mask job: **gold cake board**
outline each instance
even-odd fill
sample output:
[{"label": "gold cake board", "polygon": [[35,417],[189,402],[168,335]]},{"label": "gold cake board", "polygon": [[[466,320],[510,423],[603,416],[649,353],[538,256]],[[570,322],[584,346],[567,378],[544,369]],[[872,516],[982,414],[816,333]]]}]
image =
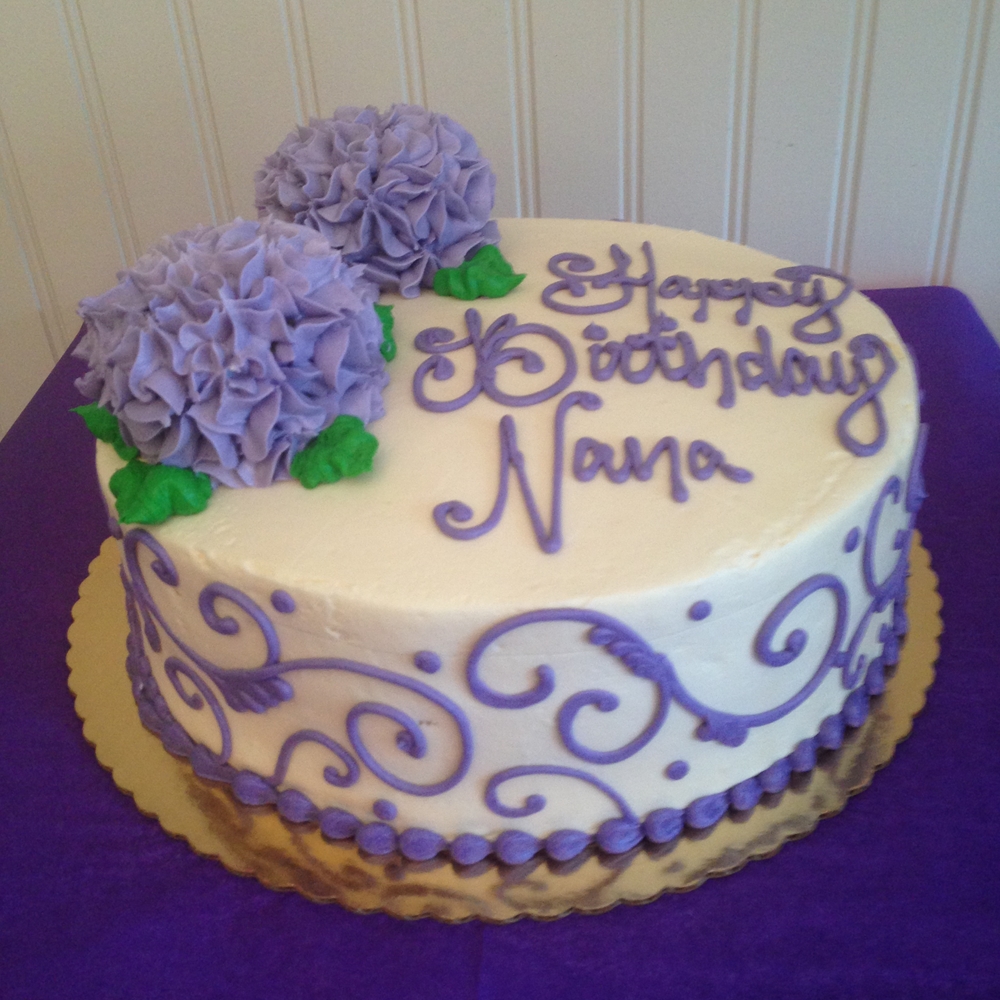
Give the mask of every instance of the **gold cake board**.
[{"label": "gold cake board", "polygon": [[127,625],[117,543],[107,539],[81,586],[69,634],[69,683],[86,738],[121,790],[133,796],[140,812],[156,818],[168,833],[185,839],[198,854],[219,859],[232,873],[253,876],[273,890],[294,890],[317,902],[334,901],[357,913],[380,911],[402,918],[432,917],[452,923],[475,918],[502,923],[526,916],[547,920],[573,912],[598,913],[621,903],[648,903],[664,893],[692,890],[707,879],[737,872],[750,860],[771,857],[788,841],[806,836],[822,818],[841,812],[848,798],[867,787],[875,771],[886,764],[910,730],[933,678],[941,629],[940,602],[928,553],[914,532],[907,609],[910,627],[897,669],[861,727],[851,731],[839,751],[823,753],[814,771],[796,777],[783,793],[765,796],[757,807],[743,815],[729,814],[708,831],[688,832],[670,845],[644,844],[621,856],[606,856],[592,848],[573,861],[557,864],[541,856],[514,868],[490,860],[464,868],[443,857],[417,864],[394,854],[378,858],[361,852],[352,842],[326,841],[315,824],[292,824],[282,819],[274,808],[240,805],[226,785],[197,778],[186,760],[173,757],[140,722],[125,669]]}]

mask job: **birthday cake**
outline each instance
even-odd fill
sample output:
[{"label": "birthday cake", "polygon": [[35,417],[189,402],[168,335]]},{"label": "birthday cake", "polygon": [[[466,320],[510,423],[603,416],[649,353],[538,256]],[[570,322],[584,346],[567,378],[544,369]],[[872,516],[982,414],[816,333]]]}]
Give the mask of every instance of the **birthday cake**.
[{"label": "birthday cake", "polygon": [[[207,779],[225,781],[245,804],[273,803],[290,822],[308,822],[371,853],[520,863],[540,851],[565,861],[592,845],[614,854],[707,826],[780,790],[864,719],[904,636],[908,543],[922,494],[917,389],[913,364],[889,320],[843,276],[691,232],[619,222],[511,218],[453,233],[458,263],[499,242],[507,268],[502,297],[471,297],[494,273],[463,275],[440,255],[389,270],[342,239],[273,219],[189,235],[126,280],[134,301],[89,300],[89,393],[120,420],[121,436],[98,443],[97,471],[121,546],[130,621],[128,668],[142,721]],[[149,470],[182,465],[210,501],[198,514],[139,518],[121,512]],[[327,474],[301,472],[307,441],[328,426],[344,428],[365,471],[326,462]],[[155,318],[127,350],[122,335],[103,334],[131,307]],[[226,258],[225,281],[199,278],[197,255]]]}]

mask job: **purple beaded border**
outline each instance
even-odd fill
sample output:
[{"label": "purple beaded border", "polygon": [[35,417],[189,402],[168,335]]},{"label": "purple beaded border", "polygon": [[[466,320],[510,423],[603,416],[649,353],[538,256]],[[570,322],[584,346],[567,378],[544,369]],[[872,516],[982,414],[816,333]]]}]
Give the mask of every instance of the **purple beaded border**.
[{"label": "purple beaded border", "polygon": [[[236,799],[250,805],[273,804],[284,819],[294,823],[317,822],[323,835],[332,840],[353,839],[361,849],[376,856],[397,852],[411,861],[426,861],[446,852],[458,865],[476,864],[491,855],[510,865],[525,863],[541,851],[557,862],[572,860],[593,843],[606,854],[623,854],[645,840],[657,845],[675,840],[685,829],[702,830],[713,826],[731,809],[742,812],[753,808],[765,793],[781,793],[795,774],[813,770],[820,749],[836,750],[842,745],[846,729],[859,727],[868,716],[870,699],[885,690],[885,670],[898,664],[900,639],[908,627],[903,601],[894,602],[893,626],[883,643],[883,652],[869,663],[864,683],[849,693],[841,711],[825,718],[815,736],[801,741],[792,751],[758,774],[722,792],[696,799],[684,809],[663,808],[651,811],[641,823],[618,817],[604,821],[593,835],[577,830],[557,830],[543,840],[518,829],[503,830],[493,842],[475,834],[461,834],[450,842],[436,832],[421,828],[408,828],[399,833],[386,822],[365,823],[347,811],[333,807],[320,810],[302,793],[292,788],[261,798],[256,774],[218,763],[205,745],[195,743],[171,713],[154,677],[146,654],[137,607],[127,577],[122,573],[129,626],[126,667],[142,724],[160,738],[168,752],[188,759],[198,777],[229,784]],[[256,789],[248,796],[241,785]]]}]

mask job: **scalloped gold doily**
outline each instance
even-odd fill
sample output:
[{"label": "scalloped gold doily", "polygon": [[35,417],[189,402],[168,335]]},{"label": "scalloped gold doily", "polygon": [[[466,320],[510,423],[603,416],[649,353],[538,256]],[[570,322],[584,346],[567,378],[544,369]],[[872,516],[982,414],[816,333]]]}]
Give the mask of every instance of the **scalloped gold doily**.
[{"label": "scalloped gold doily", "polygon": [[107,539],[81,586],[69,634],[69,682],[86,737],[120,789],[133,796],[140,811],[156,818],[168,833],[186,839],[197,853],[219,859],[232,873],[254,876],[271,889],[297,891],[316,902],[335,901],[355,912],[382,911],[404,919],[428,916],[453,923],[475,918],[501,923],[525,916],[548,920],[572,912],[601,912],[618,904],[650,902],[663,893],[691,890],[707,879],[736,872],[749,860],[773,856],[785,842],[807,835],[822,818],[841,812],[849,796],[867,788],[875,771],[890,760],[898,743],[907,736],[933,679],[941,626],[939,597],[929,555],[914,533],[907,609],[910,626],[898,666],[883,695],[873,700],[868,718],[835,753],[824,753],[813,772],[795,777],[786,792],[767,796],[747,815],[728,815],[707,832],[687,833],[670,845],[642,845],[622,856],[606,856],[592,849],[571,862],[556,864],[540,856],[516,868],[489,861],[463,868],[444,858],[416,864],[394,855],[375,857],[364,854],[351,842],[328,842],[314,824],[290,824],[271,807],[246,807],[236,801],[225,785],[197,778],[186,760],[173,757],[139,720],[125,668],[127,624],[116,542]]}]

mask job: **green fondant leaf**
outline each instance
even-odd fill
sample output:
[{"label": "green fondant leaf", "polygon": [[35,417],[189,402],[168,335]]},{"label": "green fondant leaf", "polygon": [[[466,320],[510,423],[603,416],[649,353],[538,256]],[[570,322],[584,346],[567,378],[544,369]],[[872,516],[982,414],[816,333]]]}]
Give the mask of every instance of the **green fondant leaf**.
[{"label": "green fondant leaf", "polygon": [[397,354],[397,346],[393,336],[394,320],[392,313],[393,306],[389,305],[375,304],[374,308],[381,322],[383,330],[383,340],[380,346],[380,352],[386,362],[392,361]]},{"label": "green fondant leaf", "polygon": [[341,414],[292,459],[290,473],[310,490],[320,484],[336,482],[342,478],[355,476],[370,470],[378,442],[374,436],[365,430],[363,421],[356,417]]},{"label": "green fondant leaf", "polygon": [[205,509],[212,494],[212,482],[209,476],[189,469],[159,464],[149,464],[134,458],[113,474],[109,482],[110,488],[115,497],[119,520],[123,523],[160,524],[173,515],[188,515],[198,513]]},{"label": "green fondant leaf", "polygon": [[472,259],[455,268],[441,268],[434,274],[433,288],[436,293],[469,301],[479,297],[499,298],[509,293],[525,278],[525,274],[516,274],[496,246],[488,244],[479,250]]},{"label": "green fondant leaf", "polygon": [[98,439],[113,446],[120,457],[128,461],[138,456],[139,452],[137,448],[127,445],[122,437],[118,420],[109,410],[96,403],[92,403],[73,408],[72,411],[82,417],[89,431]]}]

